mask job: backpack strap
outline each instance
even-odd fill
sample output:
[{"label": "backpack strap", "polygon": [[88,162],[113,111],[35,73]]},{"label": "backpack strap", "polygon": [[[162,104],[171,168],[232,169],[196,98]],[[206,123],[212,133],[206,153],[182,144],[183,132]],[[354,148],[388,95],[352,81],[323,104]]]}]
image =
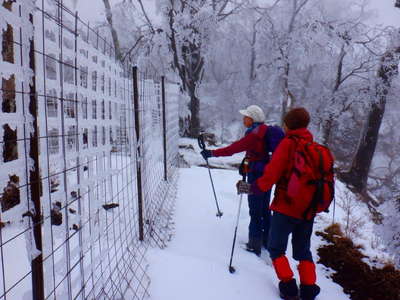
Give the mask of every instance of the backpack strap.
[{"label": "backpack strap", "polygon": [[264,137],[268,131],[269,126],[265,124],[262,124],[258,126],[251,132],[254,134],[260,139],[264,139]]},{"label": "backpack strap", "polygon": [[319,178],[313,181],[309,182],[309,184],[314,184],[316,185],[316,189],[313,196],[312,200],[310,204],[303,213],[303,219],[306,220],[309,213],[312,212],[311,215],[314,217],[317,211],[318,204],[320,201],[321,197],[323,197],[324,191],[324,175],[325,173],[323,169],[323,159],[321,151],[317,148],[316,149],[317,153],[318,151],[319,163],[319,169],[321,174],[322,174],[321,178]]},{"label": "backpack strap", "polygon": [[[282,189],[286,191],[290,177],[293,171],[294,161],[294,155],[298,141],[301,137],[293,135],[289,135],[285,137],[292,141],[293,146],[291,152],[288,156],[289,165],[286,174],[283,175],[279,180],[276,186],[276,189]],[[291,201],[287,197],[286,200],[289,204]]]},{"label": "backpack strap", "polygon": [[[303,157],[306,163],[314,167],[320,171],[321,177],[314,180],[307,182],[310,184],[316,185],[316,190],[313,196],[312,200],[309,205],[303,213],[302,216],[305,221],[310,213],[314,217],[317,211],[318,205],[319,202],[324,193],[324,174],[325,174],[324,170],[323,157],[321,152],[317,147],[316,149],[318,154],[319,160],[318,158],[318,163],[312,160],[308,148],[315,142],[307,142],[304,146],[304,151],[307,153],[304,153]],[[295,135],[291,135],[287,137],[294,141],[295,141],[296,145],[291,156],[293,161],[293,156],[296,149],[297,144],[302,140],[306,140],[299,136]],[[292,165],[288,170],[287,178],[289,179],[291,174],[296,171]]]},{"label": "backpack strap", "polygon": [[289,156],[289,161],[291,162],[287,171],[287,173],[285,176],[285,180],[288,182],[293,171],[294,167],[294,155],[296,151],[296,148],[301,138],[300,136],[294,135],[290,135],[286,137],[293,141],[293,146],[294,144],[292,151]]}]

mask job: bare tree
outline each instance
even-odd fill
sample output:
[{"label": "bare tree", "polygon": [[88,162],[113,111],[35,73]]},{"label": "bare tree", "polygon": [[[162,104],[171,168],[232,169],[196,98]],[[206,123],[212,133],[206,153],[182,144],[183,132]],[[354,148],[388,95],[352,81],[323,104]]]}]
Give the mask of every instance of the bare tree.
[{"label": "bare tree", "polygon": [[368,177],[372,161],[375,151],[378,139],[379,132],[385,111],[388,95],[391,88],[392,82],[398,74],[398,69],[400,61],[400,32],[397,32],[393,40],[393,45],[390,46],[381,58],[380,65],[376,74],[377,80],[375,87],[375,95],[376,99],[371,103],[368,115],[351,168],[349,172],[340,174],[341,179],[354,187],[356,191],[361,192],[365,191],[366,189]]},{"label": "bare tree", "polygon": [[[398,117],[397,113],[400,107],[400,103],[391,101],[388,104],[387,111],[385,115],[384,125],[379,135],[379,142],[377,146],[377,154],[381,159],[374,161],[369,174],[368,189],[376,195],[381,203],[391,198],[396,194],[400,194],[400,158],[398,154],[400,153],[400,136],[397,129],[398,121]],[[391,93],[394,95],[400,90],[398,85],[393,89],[398,88]]]},{"label": "bare tree", "polygon": [[[199,22],[192,22],[183,26],[176,20],[182,15],[186,15],[189,19],[194,20],[197,18],[197,14],[204,8],[211,4],[215,21],[219,22],[239,11],[246,1],[240,1],[222,0],[203,1],[195,0],[169,0],[169,4],[167,7],[168,28],[167,37],[169,42],[169,46],[173,56],[173,62],[172,67],[178,74],[182,83],[182,89],[187,92],[190,98],[189,109],[191,114],[189,122],[187,135],[191,137],[197,137],[200,132],[200,101],[197,92],[203,76],[205,61],[203,51],[204,44],[203,40],[208,39],[201,31],[199,27]],[[178,34],[182,29],[186,31],[186,36],[183,37]]]},{"label": "bare tree", "polygon": [[[365,28],[366,33],[362,35],[359,39],[352,37],[352,33],[347,31],[343,33],[335,33],[342,41],[342,45],[338,56],[336,70],[335,79],[332,90],[331,95],[327,104],[329,111],[322,123],[322,141],[324,145],[329,145],[332,128],[335,120],[342,114],[350,110],[354,103],[351,101],[346,101],[346,98],[341,100],[340,89],[349,81],[355,78],[359,80],[364,81],[368,84],[368,75],[376,66],[376,62],[379,58],[377,53],[371,51],[372,45],[377,41],[385,34],[385,30],[378,30],[374,36],[369,36],[370,29]],[[354,58],[350,56],[347,60],[350,62],[346,63],[346,59],[348,56],[348,49],[353,49],[356,47],[365,47],[369,49],[360,59],[358,63],[354,63]],[[364,27],[364,26],[361,22],[357,25]],[[338,29],[334,27],[330,28],[334,31]],[[337,109],[332,109],[333,105],[337,107]]]},{"label": "bare tree", "polygon": [[115,52],[115,58],[120,61],[122,61],[123,56],[121,51],[120,44],[117,32],[113,25],[113,18],[110,4],[109,0],[103,0],[104,6],[105,6],[106,16],[107,21],[110,27],[110,29],[113,41]]},{"label": "bare tree", "polygon": [[343,215],[341,220],[342,227],[344,231],[344,235],[350,239],[359,238],[362,236],[363,227],[366,223],[365,216],[358,213],[362,205],[360,201],[357,200],[356,196],[347,190],[342,192],[341,197],[338,197],[337,204],[343,211]]},{"label": "bare tree", "polygon": [[289,43],[290,37],[294,31],[296,19],[302,10],[310,0],[292,0],[292,14],[288,25],[287,34],[287,38],[283,45],[280,46],[281,58],[284,63],[283,65],[281,78],[282,82],[282,88],[281,117],[282,123],[287,111],[293,107],[295,103],[295,98],[289,89],[289,77],[291,68],[289,58],[290,54],[290,50],[287,46]]},{"label": "bare tree", "polygon": [[286,25],[282,29],[279,25],[282,20],[275,20],[271,15],[274,11],[275,7],[279,9],[280,0],[274,2],[272,6],[263,9],[259,7],[254,8],[263,16],[263,18],[270,27],[269,29],[272,41],[275,45],[277,55],[274,64],[279,65],[278,67],[280,80],[279,81],[280,86],[281,108],[281,121],[282,121],[287,111],[295,105],[296,98],[290,90],[290,76],[292,67],[290,61],[294,50],[292,43],[294,33],[297,28],[296,24],[302,11],[311,0],[298,0],[288,1],[292,4]]}]

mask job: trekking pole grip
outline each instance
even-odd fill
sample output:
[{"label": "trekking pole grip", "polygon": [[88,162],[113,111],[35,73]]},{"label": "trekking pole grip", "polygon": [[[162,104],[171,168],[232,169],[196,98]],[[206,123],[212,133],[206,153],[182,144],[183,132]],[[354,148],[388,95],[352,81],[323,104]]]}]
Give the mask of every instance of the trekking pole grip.
[{"label": "trekking pole grip", "polygon": [[198,137],[198,143],[199,147],[203,150],[207,149],[206,148],[204,140],[204,138],[203,134],[200,134]]}]

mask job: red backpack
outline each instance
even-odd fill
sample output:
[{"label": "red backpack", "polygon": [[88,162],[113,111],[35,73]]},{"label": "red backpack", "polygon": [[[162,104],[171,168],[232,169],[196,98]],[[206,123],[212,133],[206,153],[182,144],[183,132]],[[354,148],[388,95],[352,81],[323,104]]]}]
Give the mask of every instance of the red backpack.
[{"label": "red backpack", "polygon": [[303,219],[308,219],[313,218],[318,212],[327,211],[334,197],[334,175],[333,168],[334,160],[330,150],[326,147],[315,142],[311,142],[297,136],[289,136],[296,144],[293,156],[293,164],[288,175],[288,181],[287,194],[292,201],[301,201],[305,204],[306,210],[302,213]]}]

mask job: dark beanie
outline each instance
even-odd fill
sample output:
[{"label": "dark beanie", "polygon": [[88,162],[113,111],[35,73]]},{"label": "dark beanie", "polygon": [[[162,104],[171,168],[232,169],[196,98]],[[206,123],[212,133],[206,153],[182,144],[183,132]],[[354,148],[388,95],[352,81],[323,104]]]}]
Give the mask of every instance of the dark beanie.
[{"label": "dark beanie", "polygon": [[288,129],[293,130],[301,128],[306,128],[308,125],[310,121],[310,116],[308,112],[305,108],[299,107],[301,108],[295,108],[291,110],[287,113],[286,114],[284,118],[284,124],[286,125]]}]

